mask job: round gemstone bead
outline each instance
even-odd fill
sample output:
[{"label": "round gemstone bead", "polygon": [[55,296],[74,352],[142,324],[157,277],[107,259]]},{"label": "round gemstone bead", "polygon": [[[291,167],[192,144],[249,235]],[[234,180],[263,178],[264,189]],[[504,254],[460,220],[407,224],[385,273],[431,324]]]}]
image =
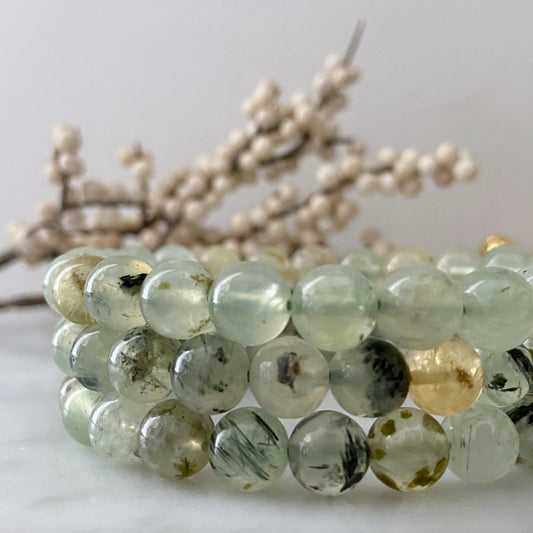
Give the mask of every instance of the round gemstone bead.
[{"label": "round gemstone bead", "polygon": [[250,370],[250,386],[259,405],[273,415],[283,418],[295,418],[305,416],[311,413],[320,405],[328,390],[329,378],[328,364],[321,352],[313,346],[298,337],[288,336],[282,336],[262,346],[253,358]]},{"label": "round gemstone bead", "polygon": [[396,248],[388,254],[385,260],[385,270],[389,273],[396,271],[400,268],[417,265],[433,265],[433,258],[425,251],[420,248],[413,246],[401,246]]},{"label": "round gemstone bead", "polygon": [[401,491],[422,490],[434,484],[444,474],[449,458],[449,443],[444,431],[438,422],[431,416],[418,409],[410,408],[402,408],[376,420],[368,434],[368,442],[370,449],[370,467],[378,479],[390,488]]},{"label": "round gemstone bead", "polygon": [[448,417],[443,420],[442,425],[450,443],[450,452],[449,469],[457,476],[466,481],[477,483],[486,483],[494,481],[506,475],[514,465],[518,456],[519,444],[519,438],[518,433],[512,421],[506,414],[496,407],[475,406],[460,414]]},{"label": "round gemstone bead", "polygon": [[235,264],[239,262],[240,258],[237,252],[223,246],[212,246],[207,248],[206,248],[200,257],[200,262],[205,269],[211,273],[213,277],[217,277],[222,270],[227,267]]},{"label": "round gemstone bead", "polygon": [[457,247],[446,251],[436,260],[436,267],[445,274],[455,283],[460,282],[463,278],[477,269],[480,263],[481,259],[480,255],[474,250],[466,247]]},{"label": "round gemstone bead", "polygon": [[274,417],[262,409],[253,407],[235,409],[228,413],[219,421],[211,435],[209,447],[209,459],[215,475],[235,488],[245,491],[257,491],[266,489],[279,479],[287,465],[287,453],[288,437],[282,424]]},{"label": "round gemstone bead", "polygon": [[283,276],[287,281],[291,281],[292,273],[289,260],[285,253],[279,249],[274,247],[264,247],[259,249],[253,254],[250,256],[249,260],[263,263],[271,266]]},{"label": "round gemstone bead", "polygon": [[339,495],[352,488],[361,480],[366,473],[369,465],[369,449],[364,431],[356,422],[349,417],[341,413],[333,411],[320,411],[300,421],[295,428],[289,440],[288,451],[289,465],[294,476],[303,487],[317,494],[328,496]]},{"label": "round gemstone bead", "polygon": [[503,268],[518,272],[533,263],[533,254],[528,250],[522,246],[510,244],[499,246],[489,251],[481,260],[481,267],[492,267]]},{"label": "round gemstone bead", "polygon": [[483,350],[491,351],[506,350],[516,347],[528,337],[533,327],[533,290],[526,280],[516,273],[506,269],[505,268],[481,268],[464,278],[458,286],[463,295],[464,312],[459,334],[463,338],[473,346]]},{"label": "round gemstone bead", "polygon": [[108,372],[110,381],[115,390],[129,400],[146,403],[155,402],[166,398],[171,390],[170,368],[179,349],[181,342],[160,336],[147,326],[141,326],[128,331],[119,338],[111,348],[108,364]]},{"label": "round gemstone bead", "polygon": [[281,333],[287,324],[290,317],[290,290],[288,284],[278,272],[270,266],[259,262],[242,262],[226,268],[222,271],[212,287],[209,296],[209,309],[212,320],[218,332],[226,338],[244,345],[252,345],[263,344],[276,337]]},{"label": "round gemstone bead", "polygon": [[207,296],[213,282],[213,276],[197,262],[189,260],[168,260],[157,266],[147,277],[141,290],[141,307],[143,315],[150,327],[160,334],[175,339],[186,339],[202,333],[213,331],[213,327],[209,314]]},{"label": "round gemstone bead", "polygon": [[312,270],[320,266],[336,263],[337,261],[337,256],[332,250],[326,247],[314,244],[311,244],[296,250],[292,255],[290,259],[293,283],[296,283]]},{"label": "round gemstone bead", "polygon": [[79,324],[75,324],[65,319],[61,319],[57,324],[52,339],[52,351],[54,361],[59,369],[68,376],[73,376],[71,365],[70,367],[70,353],[75,340],[85,327]]},{"label": "round gemstone bead", "polygon": [[155,253],[155,258],[158,263],[162,263],[169,260],[181,260],[196,261],[197,259],[194,253],[187,248],[183,246],[174,244],[170,244],[160,247]]},{"label": "round gemstone bead", "polygon": [[144,464],[163,477],[171,479],[181,479],[189,477],[200,471],[208,463],[208,446],[210,434],[214,426],[209,416],[194,412],[175,399],[169,399],[158,404],[148,411],[141,425],[139,433],[139,454]]},{"label": "round gemstone bead", "polygon": [[305,275],[296,285],[292,300],[292,320],[299,334],[309,342],[320,349],[333,351],[346,349],[356,345],[369,335],[374,327],[377,310],[377,300],[375,291],[366,277],[351,267],[343,265],[326,265],[317,268]]},{"label": "round gemstone bead", "polygon": [[177,356],[172,369],[172,384],[174,392],[179,400],[195,411],[207,414],[222,413],[236,406],[244,395],[248,387],[249,358],[244,346],[215,335],[199,335],[187,341],[182,347]]},{"label": "round gemstone bead", "polygon": [[399,268],[385,279],[379,292],[380,305],[377,322],[380,335],[403,348],[423,349],[432,348],[441,344],[452,336],[459,328],[462,312],[462,301],[459,291],[446,275],[432,266],[418,266]]},{"label": "round gemstone bead", "polygon": [[369,337],[356,347],[337,352],[329,362],[330,374],[330,387],[335,398],[346,411],[357,416],[374,417],[382,416],[401,406],[407,395],[410,381],[410,373],[402,354],[394,345],[387,341],[373,337]]},{"label": "round gemstone bead", "polygon": [[533,362],[530,352],[521,346],[508,351],[480,352],[480,356],[482,360],[484,375],[484,396],[494,405],[501,408],[510,407],[522,399],[529,391],[533,383]]},{"label": "round gemstone bead", "polygon": [[421,408],[428,413],[445,416],[459,413],[465,410],[475,402],[479,396],[483,387],[484,378],[481,360],[476,352],[465,342],[459,338],[453,337],[438,347],[428,350],[409,350],[405,357],[411,376],[411,383],[408,396]]},{"label": "round gemstone bead", "polygon": [[519,454],[517,463],[533,470],[533,394],[527,394],[519,403],[508,410],[507,414],[514,423],[519,435]]},{"label": "round gemstone bead", "polygon": [[385,271],[385,265],[384,258],[370,248],[361,247],[353,250],[344,257],[341,262],[342,265],[350,266],[366,276],[373,285],[376,286],[381,282]]},{"label": "round gemstone bead", "polygon": [[151,266],[155,265],[157,261],[154,255],[151,251],[144,247],[135,245],[127,246],[113,251],[113,255],[126,255],[137,259],[147,263]]},{"label": "round gemstone bead", "polygon": [[96,321],[106,327],[124,331],[145,324],[140,308],[140,293],[142,284],[152,267],[146,262],[128,255],[114,255],[105,259],[91,273],[87,280],[85,287],[85,298],[89,312]]},{"label": "round gemstone bead", "polygon": [[84,297],[84,287],[87,279],[93,268],[103,260],[101,256],[83,254],[74,257],[61,264],[53,278],[52,285],[52,298],[55,309],[70,321],[78,324],[87,325],[95,322],[87,307]]}]

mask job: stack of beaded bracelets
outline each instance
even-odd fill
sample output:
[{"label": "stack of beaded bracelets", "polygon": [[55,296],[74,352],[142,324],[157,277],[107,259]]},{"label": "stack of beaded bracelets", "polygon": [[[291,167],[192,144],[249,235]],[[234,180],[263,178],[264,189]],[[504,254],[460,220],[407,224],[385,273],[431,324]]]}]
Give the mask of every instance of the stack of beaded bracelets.
[{"label": "stack of beaded bracelets", "polygon": [[[291,270],[273,250],[262,251],[253,261],[240,262],[229,250],[214,249],[200,261],[180,246],[165,246],[155,254],[139,248],[109,251],[77,248],[54,260],[42,285],[49,305],[64,316],[53,337],[54,359],[68,376],[60,390],[61,415],[66,430],[76,441],[93,447],[98,453],[128,462],[139,461],[162,476],[175,479],[189,477],[210,463],[217,477],[244,492],[266,489],[280,477],[287,464],[300,484],[317,494],[338,495],[354,487],[370,468],[386,486],[403,491],[425,489],[437,481],[448,467],[460,478],[474,482],[489,482],[504,476],[516,462],[533,468],[533,395],[528,394],[533,380],[533,362],[528,348],[533,328],[533,254],[520,246],[503,245],[482,256],[457,250],[444,255],[434,267],[421,252],[405,248],[385,261],[370,249],[357,249],[337,264],[320,265],[331,260],[325,249],[300,250]],[[377,418],[367,435],[349,415],[333,411],[316,411],[329,388],[344,411],[357,416]],[[237,407],[249,385],[260,407]],[[302,418],[289,437],[278,418]],[[402,407],[408,393],[418,408]],[[227,412],[215,426],[209,416]],[[432,415],[447,417],[440,424]]]}]

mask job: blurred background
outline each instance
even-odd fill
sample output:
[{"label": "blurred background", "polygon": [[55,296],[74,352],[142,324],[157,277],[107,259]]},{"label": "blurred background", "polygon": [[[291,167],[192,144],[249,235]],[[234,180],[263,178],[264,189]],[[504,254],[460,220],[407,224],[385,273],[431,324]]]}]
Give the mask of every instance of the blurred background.
[{"label": "blurred background", "polygon": [[[435,254],[452,245],[476,245],[488,233],[503,232],[531,246],[530,186],[533,169],[533,67],[532,44],[533,3],[528,0],[515,0],[511,6],[500,1],[423,1],[381,2],[346,0],[193,1],[145,1],[121,0],[88,2],[27,0],[23,2],[3,2],[0,23],[0,62],[3,81],[0,90],[0,167],[2,171],[1,224],[15,218],[32,222],[37,201],[55,198],[57,190],[43,181],[42,168],[48,157],[51,125],[65,120],[81,128],[84,139],[83,153],[90,176],[111,181],[128,179],[129,174],[116,163],[115,149],[138,140],[155,155],[156,175],[160,178],[225,140],[230,129],[245,123],[238,107],[260,77],[270,77],[279,82],[288,98],[295,89],[311,90],[311,80],[330,52],[343,53],[358,17],[366,18],[367,27],[356,61],[363,78],[350,90],[351,105],[339,116],[343,131],[363,139],[372,155],[383,145],[431,151],[444,139],[470,150],[481,170],[477,182],[442,190],[430,183],[417,199],[375,196],[360,198],[360,214],[349,228],[332,240],[342,252],[356,244],[363,227],[376,227],[397,244],[415,244]],[[232,210],[258,204],[268,186],[241,188],[219,211],[214,220],[226,223]],[[316,159],[312,157],[287,180],[309,191],[315,184]],[[1,279],[13,289],[38,285],[43,269],[38,269],[28,278],[12,272]]]}]

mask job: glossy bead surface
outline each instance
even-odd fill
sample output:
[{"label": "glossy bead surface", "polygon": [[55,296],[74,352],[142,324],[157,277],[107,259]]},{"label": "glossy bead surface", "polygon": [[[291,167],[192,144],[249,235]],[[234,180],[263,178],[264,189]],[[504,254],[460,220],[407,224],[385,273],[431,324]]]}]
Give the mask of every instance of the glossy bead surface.
[{"label": "glossy bead surface", "polygon": [[465,247],[457,247],[448,250],[438,257],[436,263],[436,268],[446,274],[454,283],[458,283],[466,276],[474,271],[479,266],[481,259],[480,255],[475,250]]},{"label": "glossy bead surface", "polygon": [[259,405],[271,414],[283,418],[295,418],[305,416],[311,413],[320,405],[328,390],[329,376],[328,364],[321,352],[313,346],[298,337],[290,336],[282,336],[262,346],[253,358],[250,370],[250,386]]},{"label": "glossy bead surface", "polygon": [[215,475],[235,488],[245,491],[257,491],[266,489],[279,479],[287,465],[287,452],[288,438],[284,427],[277,419],[262,409],[253,407],[236,409],[226,414],[216,425],[211,435],[209,447],[209,459]]},{"label": "glossy bead surface", "polygon": [[437,347],[429,350],[411,350],[404,356],[411,375],[411,383],[409,391],[410,398],[421,408],[428,413],[445,416],[462,412],[472,405],[478,398],[483,387],[484,378],[481,360],[473,348],[461,339],[454,337]]},{"label": "glossy bead surface", "polygon": [[431,416],[418,409],[410,408],[402,408],[376,420],[368,434],[368,442],[370,449],[370,467],[378,479],[390,488],[401,491],[416,491],[426,489],[435,483],[444,474],[449,458],[449,443],[444,431],[438,422]]},{"label": "glossy bead surface", "polygon": [[204,250],[200,257],[200,262],[205,269],[211,273],[213,277],[217,277],[222,270],[227,267],[238,263],[240,260],[239,254],[234,250],[221,246],[211,246]]},{"label": "glossy bead surface", "polygon": [[494,481],[506,475],[515,464],[519,449],[519,438],[518,433],[512,421],[504,412],[497,408],[477,406],[460,414],[445,418],[442,425],[450,443],[450,458],[448,467],[457,476],[466,481],[477,483],[486,483]]},{"label": "glossy bead surface", "polygon": [[159,265],[147,276],[141,292],[141,308],[144,316],[150,327],[162,335],[176,339],[185,339],[190,338],[201,333],[213,331],[213,326],[208,312],[207,296],[213,282],[213,276],[197,262],[188,260],[168,260]]},{"label": "glossy bead surface", "polygon": [[499,246],[489,251],[481,260],[481,267],[492,267],[503,268],[518,272],[533,263],[533,254],[523,246],[509,244],[505,245]]},{"label": "glossy bead surface", "polygon": [[320,411],[300,421],[295,428],[289,440],[288,452],[289,464],[293,475],[302,486],[317,494],[328,496],[335,496],[353,488],[363,477],[367,471],[369,464],[369,449],[364,431],[356,422],[349,417],[341,413],[333,411]]},{"label": "glossy bead surface", "polygon": [[153,268],[146,262],[128,255],[114,255],[105,259],[91,273],[85,286],[85,298],[90,315],[99,323],[109,328],[120,330],[127,330],[145,323],[140,308],[140,295],[141,287],[147,275]]},{"label": "glossy bead surface", "polygon": [[527,394],[518,404],[506,411],[508,415],[515,425],[519,436],[519,454],[517,463],[533,470],[533,394]]},{"label": "glossy bead surface", "polygon": [[147,403],[159,401],[167,397],[171,390],[171,384],[170,369],[180,346],[180,342],[160,336],[147,326],[140,326],[121,335],[111,348],[108,363],[108,372],[110,381],[114,389],[124,397],[133,401]]},{"label": "glossy bead surface", "polygon": [[209,296],[209,309],[212,320],[218,332],[226,338],[244,345],[252,345],[263,344],[276,337],[281,333],[287,324],[290,317],[289,305],[290,297],[290,290],[288,284],[278,272],[268,265],[257,262],[242,262],[226,268],[222,271],[212,287]]},{"label": "glossy bead surface", "polygon": [[75,340],[85,327],[79,324],[75,324],[65,319],[61,319],[57,324],[52,339],[52,352],[54,361],[59,369],[68,376],[73,376],[71,365],[70,367],[70,353]]},{"label": "glossy bead surface", "polygon": [[473,346],[488,351],[506,350],[514,348],[523,342],[529,335],[533,326],[533,290],[526,280],[516,273],[506,269],[498,268],[480,268],[462,280],[458,286],[463,296],[464,312],[460,329],[458,334]]},{"label": "glossy bead surface", "polygon": [[378,417],[400,407],[405,399],[409,388],[410,376],[409,370],[401,352],[390,342],[373,337],[369,337],[357,346],[346,350],[336,352],[329,364],[330,372],[330,385],[333,395],[342,407],[351,414],[368,417]]},{"label": "glossy bead surface", "polygon": [[195,411],[208,414],[221,413],[229,410],[236,406],[244,395],[248,387],[249,356],[243,346],[218,336],[212,335],[199,335],[185,342],[178,354],[172,368],[172,384],[174,392],[180,401]]},{"label": "glossy bead surface", "polygon": [[296,286],[292,298],[292,320],[299,334],[306,340],[318,348],[331,351],[346,349],[356,345],[369,335],[374,326],[377,312],[377,300],[375,291],[367,278],[351,267],[343,265],[326,265],[317,268],[305,275]]},{"label": "glossy bead surface", "polygon": [[177,400],[171,399],[159,403],[149,410],[141,425],[139,433],[139,454],[144,464],[161,476],[171,479],[181,479],[189,477],[200,471],[208,463],[208,448],[209,438],[214,426],[209,416],[199,414],[190,410]]},{"label": "glossy bead surface", "polygon": [[433,258],[423,249],[413,246],[407,246],[401,246],[396,248],[388,254],[385,260],[385,268],[386,272],[391,273],[401,268],[417,265],[433,265]]},{"label": "glossy bead surface", "polygon": [[170,260],[188,260],[195,261],[197,260],[195,255],[192,251],[185,247],[180,245],[173,244],[169,244],[161,247],[155,252],[155,256],[157,263],[161,263]]},{"label": "glossy bead surface", "polygon": [[99,256],[82,254],[74,257],[61,265],[53,278],[52,289],[52,298],[55,309],[71,322],[84,325],[88,325],[95,322],[87,307],[84,297],[84,289],[86,281],[93,268],[101,262],[103,258]]},{"label": "glossy bead surface", "polygon": [[383,257],[379,255],[371,248],[360,247],[353,250],[344,257],[341,262],[342,265],[350,266],[366,276],[373,285],[376,286],[381,282],[385,271],[385,262]]},{"label": "glossy bead surface", "polygon": [[398,269],[385,279],[378,294],[380,305],[377,322],[380,335],[403,348],[425,349],[438,346],[451,337],[459,328],[462,312],[462,302],[460,293],[447,276],[432,266],[412,266]]}]

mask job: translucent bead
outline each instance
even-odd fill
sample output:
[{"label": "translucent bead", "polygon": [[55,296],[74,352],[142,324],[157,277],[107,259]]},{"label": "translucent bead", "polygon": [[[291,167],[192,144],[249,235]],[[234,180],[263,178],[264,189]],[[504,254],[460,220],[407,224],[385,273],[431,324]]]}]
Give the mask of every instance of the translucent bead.
[{"label": "translucent bead", "polygon": [[337,262],[337,256],[332,250],[326,247],[318,245],[307,245],[307,246],[297,249],[290,258],[293,282],[296,283],[301,279],[309,272],[317,267],[329,264],[333,264]]},{"label": "translucent bead", "polygon": [[156,404],[147,414],[140,428],[139,435],[139,454],[144,464],[161,476],[171,479],[181,479],[189,477],[200,471],[208,463],[208,450],[209,438],[214,426],[210,417],[192,411],[177,400],[171,399]]},{"label": "translucent bead", "polygon": [[183,246],[174,244],[171,244],[160,247],[155,253],[155,257],[158,263],[162,263],[169,260],[180,260],[197,261],[195,254],[187,248]]},{"label": "translucent bead", "polygon": [[462,312],[462,301],[459,291],[446,275],[432,266],[412,266],[396,270],[385,279],[378,294],[380,304],[377,322],[380,335],[403,348],[425,349],[438,346],[451,337],[459,328]]},{"label": "translucent bead", "polygon": [[180,346],[180,342],[160,336],[147,326],[141,326],[128,331],[119,338],[111,348],[108,364],[108,372],[110,381],[115,390],[129,400],[146,403],[155,402],[166,398],[171,390],[170,369]]},{"label": "translucent bead", "polygon": [[494,405],[501,408],[509,407],[517,403],[528,393],[533,383],[533,363],[530,352],[521,346],[510,350],[486,353],[480,351],[484,374],[484,385],[483,392],[487,399]]},{"label": "translucent bead", "polygon": [[474,346],[480,349],[489,351],[508,350],[521,344],[529,335],[533,326],[533,291],[530,285],[519,275],[507,269],[493,268],[481,268],[463,279],[458,286],[463,295],[464,313],[459,333],[461,337]]},{"label": "translucent bead", "polygon": [[479,247],[479,252],[481,256],[485,256],[488,252],[500,246],[512,244],[516,244],[513,240],[505,236],[501,235],[488,235],[482,242]]},{"label": "translucent bead", "polygon": [[200,257],[200,262],[205,269],[211,273],[213,277],[217,277],[222,270],[227,267],[238,263],[240,260],[239,254],[234,250],[221,246],[211,246],[204,250]]},{"label": "translucent bead", "polygon": [[420,248],[413,246],[399,246],[389,253],[385,259],[385,268],[386,272],[391,273],[400,268],[417,265],[433,265],[433,258],[425,251]]},{"label": "translucent bead", "polygon": [[370,467],[378,479],[390,488],[401,491],[416,491],[425,489],[434,484],[445,472],[449,458],[449,443],[445,433],[441,426],[434,418],[418,409],[408,408],[402,408],[376,420],[368,434],[368,442],[370,449]]},{"label": "translucent bead", "polygon": [[78,324],[87,325],[95,322],[90,314],[84,298],[84,287],[87,279],[93,268],[104,259],[98,256],[82,254],[74,257],[66,262],[60,265],[53,279],[52,288],[52,297],[55,309],[70,321]]},{"label": "translucent bead", "polygon": [[83,386],[76,378],[72,377],[66,377],[63,381],[58,392],[58,398],[60,409],[62,409],[64,402],[66,398],[71,392],[75,388],[83,388]]},{"label": "translucent bead", "polygon": [[212,335],[199,335],[187,341],[180,350],[172,368],[172,384],[174,392],[179,400],[195,411],[207,414],[222,413],[236,406],[244,395],[248,387],[249,358],[243,346],[218,336]]},{"label": "translucent bead", "polygon": [[144,247],[135,245],[130,246],[126,246],[114,251],[112,255],[126,255],[142,261],[148,264],[153,267],[157,262],[157,261],[154,255],[151,251]]},{"label": "translucent bead", "polygon": [[52,351],[54,361],[59,369],[64,373],[69,376],[73,375],[70,363],[70,353],[75,340],[85,327],[79,324],[75,324],[65,319],[61,319],[57,324],[52,339]]},{"label": "translucent bead", "polygon": [[103,329],[99,326],[95,325],[84,329],[76,339],[72,347],[70,358],[70,363],[73,374],[80,382],[85,387],[92,390],[104,392],[111,392],[113,388],[109,379],[108,368],[108,359],[111,348],[117,337],[117,332]]},{"label": "translucent bead", "polygon": [[481,267],[492,267],[503,268],[518,272],[533,263],[533,254],[528,250],[522,246],[509,244],[496,247],[489,251],[481,260]]},{"label": "translucent bead", "polygon": [[385,271],[385,263],[384,258],[376,253],[372,248],[361,247],[353,250],[342,259],[341,264],[354,268],[366,276],[373,285],[376,286],[381,282]]},{"label": "translucent bead", "polygon": [[266,489],[279,479],[287,465],[287,452],[288,438],[284,427],[277,419],[262,409],[253,407],[235,409],[228,413],[219,421],[211,435],[209,447],[209,460],[215,474],[223,481],[240,490],[253,492]]},{"label": "translucent bead", "polygon": [[466,247],[457,247],[448,250],[441,255],[439,257],[436,262],[436,268],[444,273],[455,283],[460,282],[463,278],[477,269],[480,263],[481,259],[480,255],[474,250]]},{"label": "translucent bead", "polygon": [[356,345],[369,335],[374,326],[377,312],[377,300],[375,291],[367,278],[349,266],[341,265],[326,265],[315,269],[304,276],[295,287],[292,300],[292,320],[299,334],[310,343],[321,349],[333,351],[346,349]]},{"label": "translucent bead", "polygon": [[99,323],[107,327],[123,331],[145,324],[140,308],[140,291],[144,280],[152,268],[148,263],[128,255],[113,255],[104,260],[91,273],[87,280],[85,287],[85,300],[91,316]]},{"label": "translucent bead", "polygon": [[290,318],[290,290],[288,284],[278,272],[268,265],[256,262],[241,262],[223,270],[214,284],[209,295],[209,310],[216,329],[222,336],[244,345],[252,345],[263,344],[276,337],[283,331]]},{"label": "translucent bead", "polygon": [[250,256],[249,260],[263,263],[271,266],[282,275],[284,279],[290,282],[292,278],[292,272],[289,260],[286,254],[281,250],[275,247],[264,247],[258,249],[255,253]]},{"label": "translucent bead", "polygon": [[420,408],[429,413],[446,416],[459,413],[465,410],[475,402],[479,396],[483,387],[483,373],[481,360],[476,352],[465,342],[459,338],[453,337],[438,347],[428,350],[409,350],[405,357],[411,376],[411,383],[409,391],[409,396]]},{"label": "translucent bead", "polygon": [[497,408],[477,406],[462,413],[444,419],[442,425],[450,443],[450,452],[449,469],[457,476],[465,481],[477,483],[486,483],[494,481],[506,475],[515,464],[519,449],[519,438],[518,433],[511,419],[503,412]]},{"label": "translucent bead", "polygon": [[91,444],[97,453],[116,459],[122,462],[131,463],[139,461],[138,438],[140,426],[147,413],[153,405],[149,404],[133,402],[122,398],[103,399],[97,406],[92,413],[90,420],[89,432]]},{"label": "translucent bead", "polygon": [[342,407],[350,413],[358,416],[375,417],[382,416],[401,406],[406,397],[409,388],[410,378],[409,370],[401,352],[392,343],[373,337],[369,337],[356,347],[337,352],[329,362],[330,374],[330,385],[333,395]]},{"label": "translucent bead", "polygon": [[533,470],[533,394],[527,394],[518,404],[506,412],[515,425],[519,436],[519,454],[517,463]]},{"label": "translucent bead", "polygon": [[288,452],[289,464],[293,475],[302,486],[317,494],[328,496],[339,495],[352,488],[361,480],[368,470],[369,462],[369,449],[364,431],[356,422],[349,417],[341,413],[333,411],[320,411],[300,421],[295,428],[289,440]]},{"label": "translucent bead", "polygon": [[82,386],[77,380],[73,379],[68,381],[62,386],[60,402],[62,422],[66,430],[73,439],[84,445],[90,445],[89,430],[89,423],[92,412],[97,404],[102,398],[102,393],[89,390]]},{"label": "translucent bead", "polygon": [[146,278],[141,293],[141,309],[146,320],[152,329],[164,336],[176,339],[187,339],[199,334],[213,331],[213,326],[209,314],[207,296],[213,282],[213,276],[197,262],[189,260],[167,260],[156,267]]},{"label": "translucent bead", "polygon": [[320,351],[300,338],[289,336],[283,336],[269,342],[262,346],[253,359],[250,369],[250,386],[259,405],[273,415],[283,418],[295,418],[305,416],[313,412],[320,404],[327,393],[329,381],[329,371],[327,362]]}]

